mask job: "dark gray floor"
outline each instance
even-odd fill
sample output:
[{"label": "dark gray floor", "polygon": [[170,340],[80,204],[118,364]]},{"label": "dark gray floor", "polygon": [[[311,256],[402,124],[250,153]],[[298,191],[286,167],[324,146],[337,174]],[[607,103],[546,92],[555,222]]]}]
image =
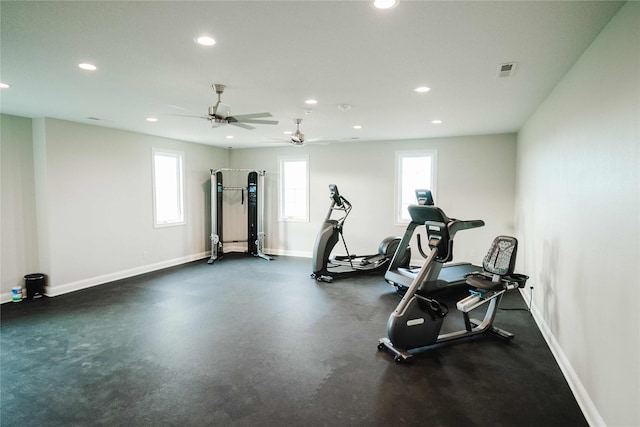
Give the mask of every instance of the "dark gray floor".
[{"label": "dark gray floor", "polygon": [[[1,307],[1,426],[114,425],[329,426],[401,425],[440,426],[579,426],[587,424],[563,376],[528,311],[499,311],[495,323],[517,335],[510,344],[489,336],[432,350],[417,357],[412,365],[395,365],[389,353],[377,351],[377,339],[386,335],[386,320],[399,300],[393,289],[380,276],[351,278],[325,285],[309,279],[311,260],[281,257],[273,261],[231,255],[211,266],[202,261],[53,298],[5,304]],[[518,292],[509,292],[501,306],[526,308]],[[452,314],[444,322],[455,323],[458,319]]]}]

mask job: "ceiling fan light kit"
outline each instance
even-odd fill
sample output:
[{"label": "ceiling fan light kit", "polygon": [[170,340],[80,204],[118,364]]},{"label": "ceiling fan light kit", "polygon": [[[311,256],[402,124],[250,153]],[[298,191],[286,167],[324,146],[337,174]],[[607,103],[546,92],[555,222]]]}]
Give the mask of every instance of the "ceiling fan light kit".
[{"label": "ceiling fan light kit", "polygon": [[295,133],[293,133],[290,139],[292,144],[295,146],[300,146],[304,145],[305,141],[305,139],[304,135],[300,130],[300,124],[303,120],[300,118],[294,118],[294,122],[296,125],[296,129]]}]

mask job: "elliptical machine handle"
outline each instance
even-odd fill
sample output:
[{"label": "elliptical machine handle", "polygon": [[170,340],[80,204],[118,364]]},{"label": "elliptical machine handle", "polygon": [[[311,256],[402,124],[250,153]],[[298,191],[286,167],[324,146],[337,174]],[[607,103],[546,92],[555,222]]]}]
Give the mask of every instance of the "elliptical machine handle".
[{"label": "elliptical machine handle", "polygon": [[350,209],[352,208],[352,206],[350,202],[342,196],[340,196],[340,198],[342,202],[342,204],[347,205],[347,208]]}]

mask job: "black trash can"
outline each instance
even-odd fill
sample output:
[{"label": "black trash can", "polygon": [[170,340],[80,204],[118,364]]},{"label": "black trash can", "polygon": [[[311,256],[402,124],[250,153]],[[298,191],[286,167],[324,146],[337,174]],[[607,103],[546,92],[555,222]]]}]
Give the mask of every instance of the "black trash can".
[{"label": "black trash can", "polygon": [[27,298],[29,300],[36,298],[44,296],[45,279],[45,275],[40,273],[33,274],[29,274],[24,276]]}]

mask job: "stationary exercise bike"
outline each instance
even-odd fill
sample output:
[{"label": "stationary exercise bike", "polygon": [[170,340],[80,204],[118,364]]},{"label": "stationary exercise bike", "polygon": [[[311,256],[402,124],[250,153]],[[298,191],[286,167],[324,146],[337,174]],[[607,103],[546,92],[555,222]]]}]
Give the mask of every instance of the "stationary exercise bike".
[{"label": "stationary exercise bike", "polygon": [[[326,217],[321,226],[314,245],[313,258],[313,272],[310,277],[323,282],[331,282],[337,277],[361,273],[371,273],[385,270],[397,249],[400,242],[400,237],[388,237],[383,239],[378,248],[378,254],[359,256],[349,253],[343,234],[344,223],[352,208],[350,202],[341,196],[335,183],[329,185],[331,204]],[[332,250],[341,238],[347,255],[330,257]],[[411,251],[404,251],[404,259],[398,260],[399,264],[408,266]],[[337,220],[331,218],[334,212],[344,215]]]},{"label": "stationary exercise bike", "polygon": [[[389,318],[387,325],[387,337],[379,339],[378,350],[386,349],[394,354],[396,363],[411,361],[415,352],[426,350],[433,345],[487,333],[491,333],[508,340],[514,337],[511,333],[492,325],[503,295],[510,290],[524,287],[528,276],[514,273],[517,248],[517,241],[514,237],[502,236],[496,237],[483,261],[483,271],[467,275],[466,282],[471,288],[469,296],[457,302],[456,307],[463,314],[465,330],[440,334],[443,321],[448,312],[448,308],[436,300],[419,294],[419,286],[434,267],[450,258],[453,242],[450,237],[450,230],[455,224],[447,223],[445,214],[438,207],[430,207],[429,219],[425,221],[429,242],[430,252],[427,259],[400,302]],[[482,321],[468,317],[470,312],[486,303],[490,303]]]}]

